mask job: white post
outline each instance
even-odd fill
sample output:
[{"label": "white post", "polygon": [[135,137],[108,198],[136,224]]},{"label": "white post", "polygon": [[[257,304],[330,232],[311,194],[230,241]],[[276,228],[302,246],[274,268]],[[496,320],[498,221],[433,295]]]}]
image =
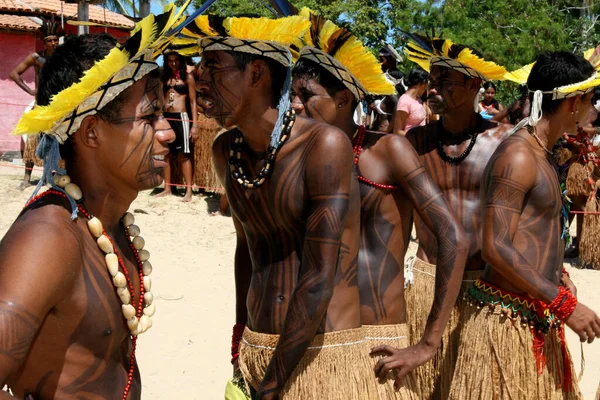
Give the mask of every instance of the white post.
[{"label": "white post", "polygon": [[[78,21],[89,21],[89,6],[86,0],[79,0],[78,3]],[[87,26],[78,26],[78,34],[80,35],[89,33],[89,27]]]}]

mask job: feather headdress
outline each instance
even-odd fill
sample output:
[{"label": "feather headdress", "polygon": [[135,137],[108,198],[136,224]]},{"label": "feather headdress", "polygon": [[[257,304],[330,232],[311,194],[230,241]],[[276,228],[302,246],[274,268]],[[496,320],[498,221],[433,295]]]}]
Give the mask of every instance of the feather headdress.
[{"label": "feather headdress", "polygon": [[331,73],[347,87],[359,102],[366,94],[379,95],[387,95],[396,93],[394,85],[386,78],[381,68],[381,64],[369,49],[362,44],[354,35],[346,29],[340,27],[305,8],[299,13],[311,21],[311,29],[305,37],[306,46],[301,51],[299,57],[315,62]]},{"label": "feather headdress", "polygon": [[474,53],[473,50],[465,46],[453,43],[451,40],[440,38],[431,38],[412,33],[403,32],[409,40],[404,50],[407,57],[427,71],[433,66],[440,66],[456,70],[472,78],[478,78],[484,81],[505,79],[506,69],[491,61],[486,60]]},{"label": "feather headdress", "polygon": [[126,89],[158,67],[154,60],[172,40],[172,29],[191,0],[187,0],[185,4],[178,12],[172,3],[165,7],[165,13],[156,16],[151,15],[138,22],[130,37],[124,45],[118,45],[110,51],[106,57],[99,61],[82,76],[80,80],[69,87],[54,95],[48,105],[36,107],[24,115],[15,128],[13,133],[18,135],[44,133],[53,137],[61,144],[79,128],[82,121],[86,116],[95,114]]},{"label": "feather headdress", "polygon": [[[600,76],[597,71],[600,71],[600,46],[586,50],[583,54],[584,58],[589,61],[596,71],[589,78],[584,81],[558,87],[548,91],[539,91],[543,94],[552,94],[553,100],[577,96],[587,93],[600,85]],[[511,72],[507,72],[505,79],[512,81],[519,84],[526,84],[535,62],[534,62]]]},{"label": "feather headdress", "polygon": [[45,40],[47,37],[54,36],[61,37],[64,33],[60,21],[55,20],[53,16],[51,19],[46,19],[42,18],[42,23],[38,30],[39,35]]},{"label": "feather headdress", "polygon": [[183,29],[178,36],[174,39],[169,48],[174,51],[185,56],[197,56],[201,51],[199,40],[208,36],[228,36],[223,26],[224,18],[213,14],[208,15],[201,15],[195,19]]},{"label": "feather headdress", "polygon": [[292,62],[289,56],[291,52],[292,59],[296,59],[298,50],[303,46],[302,38],[310,27],[310,22],[301,16],[291,16],[275,19],[264,18],[234,17],[223,19],[221,28],[214,22],[209,26],[216,34],[211,33],[198,40],[200,52],[213,51],[231,51],[248,53],[271,58],[279,62],[286,67],[290,67]]}]

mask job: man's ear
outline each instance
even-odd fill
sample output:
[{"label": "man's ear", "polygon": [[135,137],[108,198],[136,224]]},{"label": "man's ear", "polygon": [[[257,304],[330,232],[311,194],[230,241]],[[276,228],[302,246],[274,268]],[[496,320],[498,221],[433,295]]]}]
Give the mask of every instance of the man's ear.
[{"label": "man's ear", "polygon": [[256,87],[262,80],[269,76],[268,72],[268,66],[266,62],[262,60],[255,60],[248,65],[248,66],[251,79],[251,83],[252,87]]},{"label": "man's ear", "polygon": [[335,102],[338,108],[340,108],[340,109],[352,104],[353,102],[354,97],[352,93],[349,89],[345,89],[336,93],[334,97]]},{"label": "man's ear", "polygon": [[93,148],[97,148],[99,145],[98,134],[97,134],[99,126],[99,119],[95,114],[90,116],[86,116],[82,122],[79,128],[75,133],[73,138],[76,142],[80,143],[85,146]]}]

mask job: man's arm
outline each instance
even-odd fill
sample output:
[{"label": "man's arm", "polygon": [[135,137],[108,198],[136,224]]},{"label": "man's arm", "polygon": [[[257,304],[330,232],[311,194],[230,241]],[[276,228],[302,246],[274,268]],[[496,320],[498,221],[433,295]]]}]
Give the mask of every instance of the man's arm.
[{"label": "man's arm", "polygon": [[[486,170],[482,192],[484,208],[482,256],[493,268],[514,285],[534,298],[549,304],[559,295],[559,287],[544,276],[525,259],[513,245],[513,240],[527,195],[534,185],[537,167],[533,154],[504,145],[494,154]],[[600,336],[600,318],[592,311],[579,302],[573,313],[564,321],[579,335],[581,340],[593,341],[594,337]]]},{"label": "man's arm", "polygon": [[[39,328],[49,310],[71,293],[74,280],[79,276],[76,272],[81,266],[80,245],[77,239],[74,225],[64,212],[62,216],[67,222],[57,224],[47,222],[38,217],[26,215],[21,218],[27,219],[16,222],[0,243],[0,387],[4,386],[25,360]],[[40,209],[28,211],[39,215],[46,210]],[[62,249],[57,254],[56,249]]]},{"label": "man's arm", "polygon": [[307,157],[305,165],[305,185],[308,195],[308,205],[303,253],[296,287],[292,295],[278,344],[275,350],[258,393],[261,399],[277,399],[287,380],[301,359],[306,349],[322,324],[327,308],[333,294],[334,280],[342,234],[344,230],[349,204],[352,170],[352,150],[350,142],[344,133],[334,128],[324,128],[314,136],[315,143]]},{"label": "man's arm", "polygon": [[393,368],[396,375],[396,385],[398,386],[401,378],[413,369],[423,364],[433,357],[441,342],[442,334],[448,322],[459,292],[469,247],[468,240],[462,228],[450,211],[442,193],[422,166],[417,154],[406,138],[397,136],[384,137],[387,141],[385,148],[387,152],[385,159],[389,161],[391,178],[396,185],[401,187],[410,200],[415,210],[437,239],[437,260],[434,299],[423,336],[420,343],[410,348],[399,350],[384,346],[383,350],[390,355],[379,363],[378,375],[383,377]]},{"label": "man's arm", "polygon": [[9,75],[10,79],[14,81],[18,86],[26,92],[33,96],[36,96],[36,91],[32,89],[22,80],[21,75],[27,71],[31,67],[35,65],[35,61],[32,54],[30,54],[19,64],[11,71]]}]

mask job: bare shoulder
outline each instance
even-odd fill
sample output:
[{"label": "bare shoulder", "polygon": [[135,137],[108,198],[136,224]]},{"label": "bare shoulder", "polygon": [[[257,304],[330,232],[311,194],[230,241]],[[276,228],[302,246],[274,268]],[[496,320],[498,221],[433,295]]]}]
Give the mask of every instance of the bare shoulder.
[{"label": "bare shoulder", "polygon": [[371,134],[381,136],[374,145],[373,148],[390,156],[400,156],[404,154],[408,151],[410,152],[414,151],[413,146],[407,137],[402,135],[394,134],[385,134],[381,133],[369,132]]},{"label": "bare shoulder", "polygon": [[328,124],[305,117],[297,116],[295,126],[297,130],[295,137],[300,137],[308,134],[307,139],[310,138],[310,142],[314,148],[318,149],[320,151],[341,151],[346,150],[351,152],[352,148],[350,140],[344,132],[338,128]]},{"label": "bare shoulder", "polygon": [[71,220],[69,211],[60,205],[49,204],[38,208],[28,210],[15,221],[0,243],[0,289],[3,298],[14,296],[20,297],[20,290],[27,286],[39,296],[48,298],[50,302],[57,302],[68,290],[78,276],[83,264],[83,248],[80,230],[77,227],[77,222]]},{"label": "bare shoulder", "polygon": [[490,121],[483,122],[487,125],[484,126],[485,131],[479,134],[479,136],[487,138],[491,141],[496,142],[501,142],[508,138],[513,130],[514,126],[510,124],[501,123]]},{"label": "bare shoulder", "polygon": [[487,171],[493,175],[500,174],[504,174],[509,171],[513,174],[522,175],[520,174],[534,175],[537,168],[536,155],[531,146],[523,135],[528,133],[524,130],[521,130],[501,142],[496,149],[490,160]]},{"label": "bare shoulder", "polygon": [[28,210],[15,221],[0,243],[0,264],[4,264],[5,258],[14,255],[25,261],[45,258],[44,265],[52,259],[60,258],[66,261],[73,261],[81,258],[81,241],[80,234],[75,221],[71,220],[71,214],[63,207],[52,203],[41,207]]}]

